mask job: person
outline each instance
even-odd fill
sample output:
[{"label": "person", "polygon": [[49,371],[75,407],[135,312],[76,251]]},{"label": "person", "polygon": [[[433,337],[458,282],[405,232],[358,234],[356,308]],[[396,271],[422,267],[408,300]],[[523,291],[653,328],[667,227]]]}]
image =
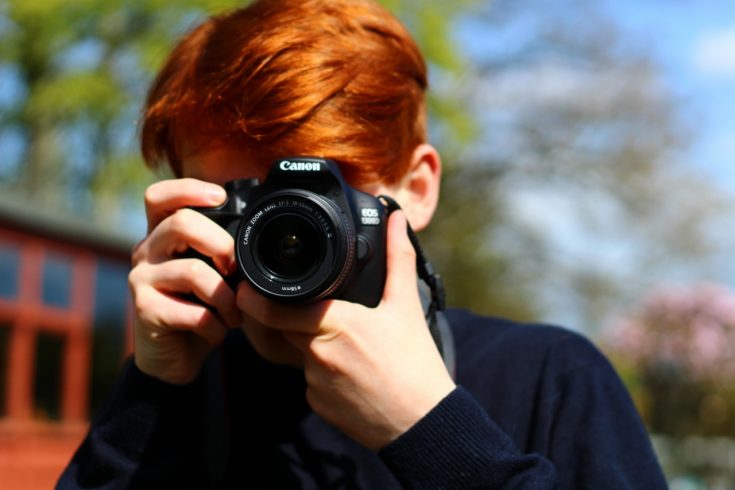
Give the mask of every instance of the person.
[{"label": "person", "polygon": [[[129,279],[135,309],[134,356],[61,478],[58,488],[592,488],[666,488],[665,481],[641,422],[625,390],[608,361],[582,336],[554,326],[522,325],[457,309],[445,312],[454,345],[455,368],[452,375],[428,329],[417,284],[416,253],[407,234],[407,221],[416,231],[427,227],[438,204],[441,165],[439,153],[427,142],[426,63],[406,27],[373,0],[258,0],[246,7],[210,18],[182,38],[155,79],[146,101],[141,134],[143,156],[151,166],[168,165],[176,178],[153,183],[145,193],[148,235],[135,247]],[[304,304],[288,304],[267,299],[242,280],[233,291],[224,279],[236,269],[233,236],[192,207],[216,207],[227,199],[222,184],[233,179],[265,176],[271,161],[289,155],[324,157],[336,160],[349,184],[371,194],[393,196],[403,209],[390,214],[387,227],[387,277],[381,302],[373,308],[335,298]],[[181,256],[191,248],[208,259]]]}]

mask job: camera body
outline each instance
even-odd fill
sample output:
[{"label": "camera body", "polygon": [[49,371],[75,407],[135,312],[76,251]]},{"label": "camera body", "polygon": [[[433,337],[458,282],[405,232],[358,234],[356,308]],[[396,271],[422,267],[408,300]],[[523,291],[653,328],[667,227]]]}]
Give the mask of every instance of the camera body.
[{"label": "camera body", "polygon": [[293,157],[278,160],[273,163],[264,182],[253,179],[233,180],[224,185],[229,199],[222,205],[214,208],[194,208],[227,230],[235,238],[235,253],[238,265],[237,271],[226,280],[233,286],[246,279],[258,292],[272,299],[287,302],[310,302],[329,298],[342,299],[374,308],[381,300],[386,277],[386,207],[375,197],[352,188],[346,183],[336,163],[330,160],[310,157]]}]

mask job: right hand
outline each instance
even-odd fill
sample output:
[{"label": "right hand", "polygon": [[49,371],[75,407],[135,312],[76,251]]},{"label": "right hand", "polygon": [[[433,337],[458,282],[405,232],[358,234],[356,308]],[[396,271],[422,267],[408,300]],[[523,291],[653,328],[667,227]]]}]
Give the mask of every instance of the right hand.
[{"label": "right hand", "polygon": [[[185,207],[213,207],[222,204],[226,198],[225,189],[215,184],[189,178],[156,182],[145,191],[145,203],[148,222],[148,236],[134,248],[129,283],[135,309],[135,364],[145,373],[166,382],[185,385],[195,379],[210,351],[222,341],[228,328],[239,326],[242,319],[236,305],[235,295],[223,278],[235,269],[234,241],[227,231],[200,213]],[[211,259],[215,268],[197,258],[180,258],[180,254],[191,248]],[[195,295],[200,302],[186,301],[185,295]]]}]

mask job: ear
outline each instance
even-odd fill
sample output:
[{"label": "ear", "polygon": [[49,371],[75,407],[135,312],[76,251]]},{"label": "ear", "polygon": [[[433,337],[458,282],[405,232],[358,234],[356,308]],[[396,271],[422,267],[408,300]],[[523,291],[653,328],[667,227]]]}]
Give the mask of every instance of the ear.
[{"label": "ear", "polygon": [[438,203],[440,189],[441,169],[441,160],[437,151],[433,146],[424,143],[417,146],[413,152],[408,172],[397,185],[394,191],[394,197],[402,207],[411,226],[414,230],[419,231],[427,227],[432,218]]}]

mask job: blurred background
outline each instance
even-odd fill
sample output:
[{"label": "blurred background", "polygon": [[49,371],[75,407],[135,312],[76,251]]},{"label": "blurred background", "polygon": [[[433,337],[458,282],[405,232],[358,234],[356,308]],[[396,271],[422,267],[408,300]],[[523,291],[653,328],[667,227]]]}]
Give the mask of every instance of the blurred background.
[{"label": "blurred background", "polygon": [[[731,260],[735,232],[735,2],[676,0],[383,0],[414,32],[431,66],[431,138],[442,154],[446,168],[440,214],[422,238],[447,284],[450,304],[521,320],[560,324],[588,335],[610,357],[629,388],[649,430],[673,489],[735,488],[735,261]],[[0,486],[4,488],[49,488],[78,443],[129,349],[129,310],[126,282],[130,247],[145,235],[142,190],[158,177],[145,169],[137,152],[137,119],[147,86],[175,39],[208,14],[247,2],[226,0],[75,0],[8,0],[0,3]]]}]

